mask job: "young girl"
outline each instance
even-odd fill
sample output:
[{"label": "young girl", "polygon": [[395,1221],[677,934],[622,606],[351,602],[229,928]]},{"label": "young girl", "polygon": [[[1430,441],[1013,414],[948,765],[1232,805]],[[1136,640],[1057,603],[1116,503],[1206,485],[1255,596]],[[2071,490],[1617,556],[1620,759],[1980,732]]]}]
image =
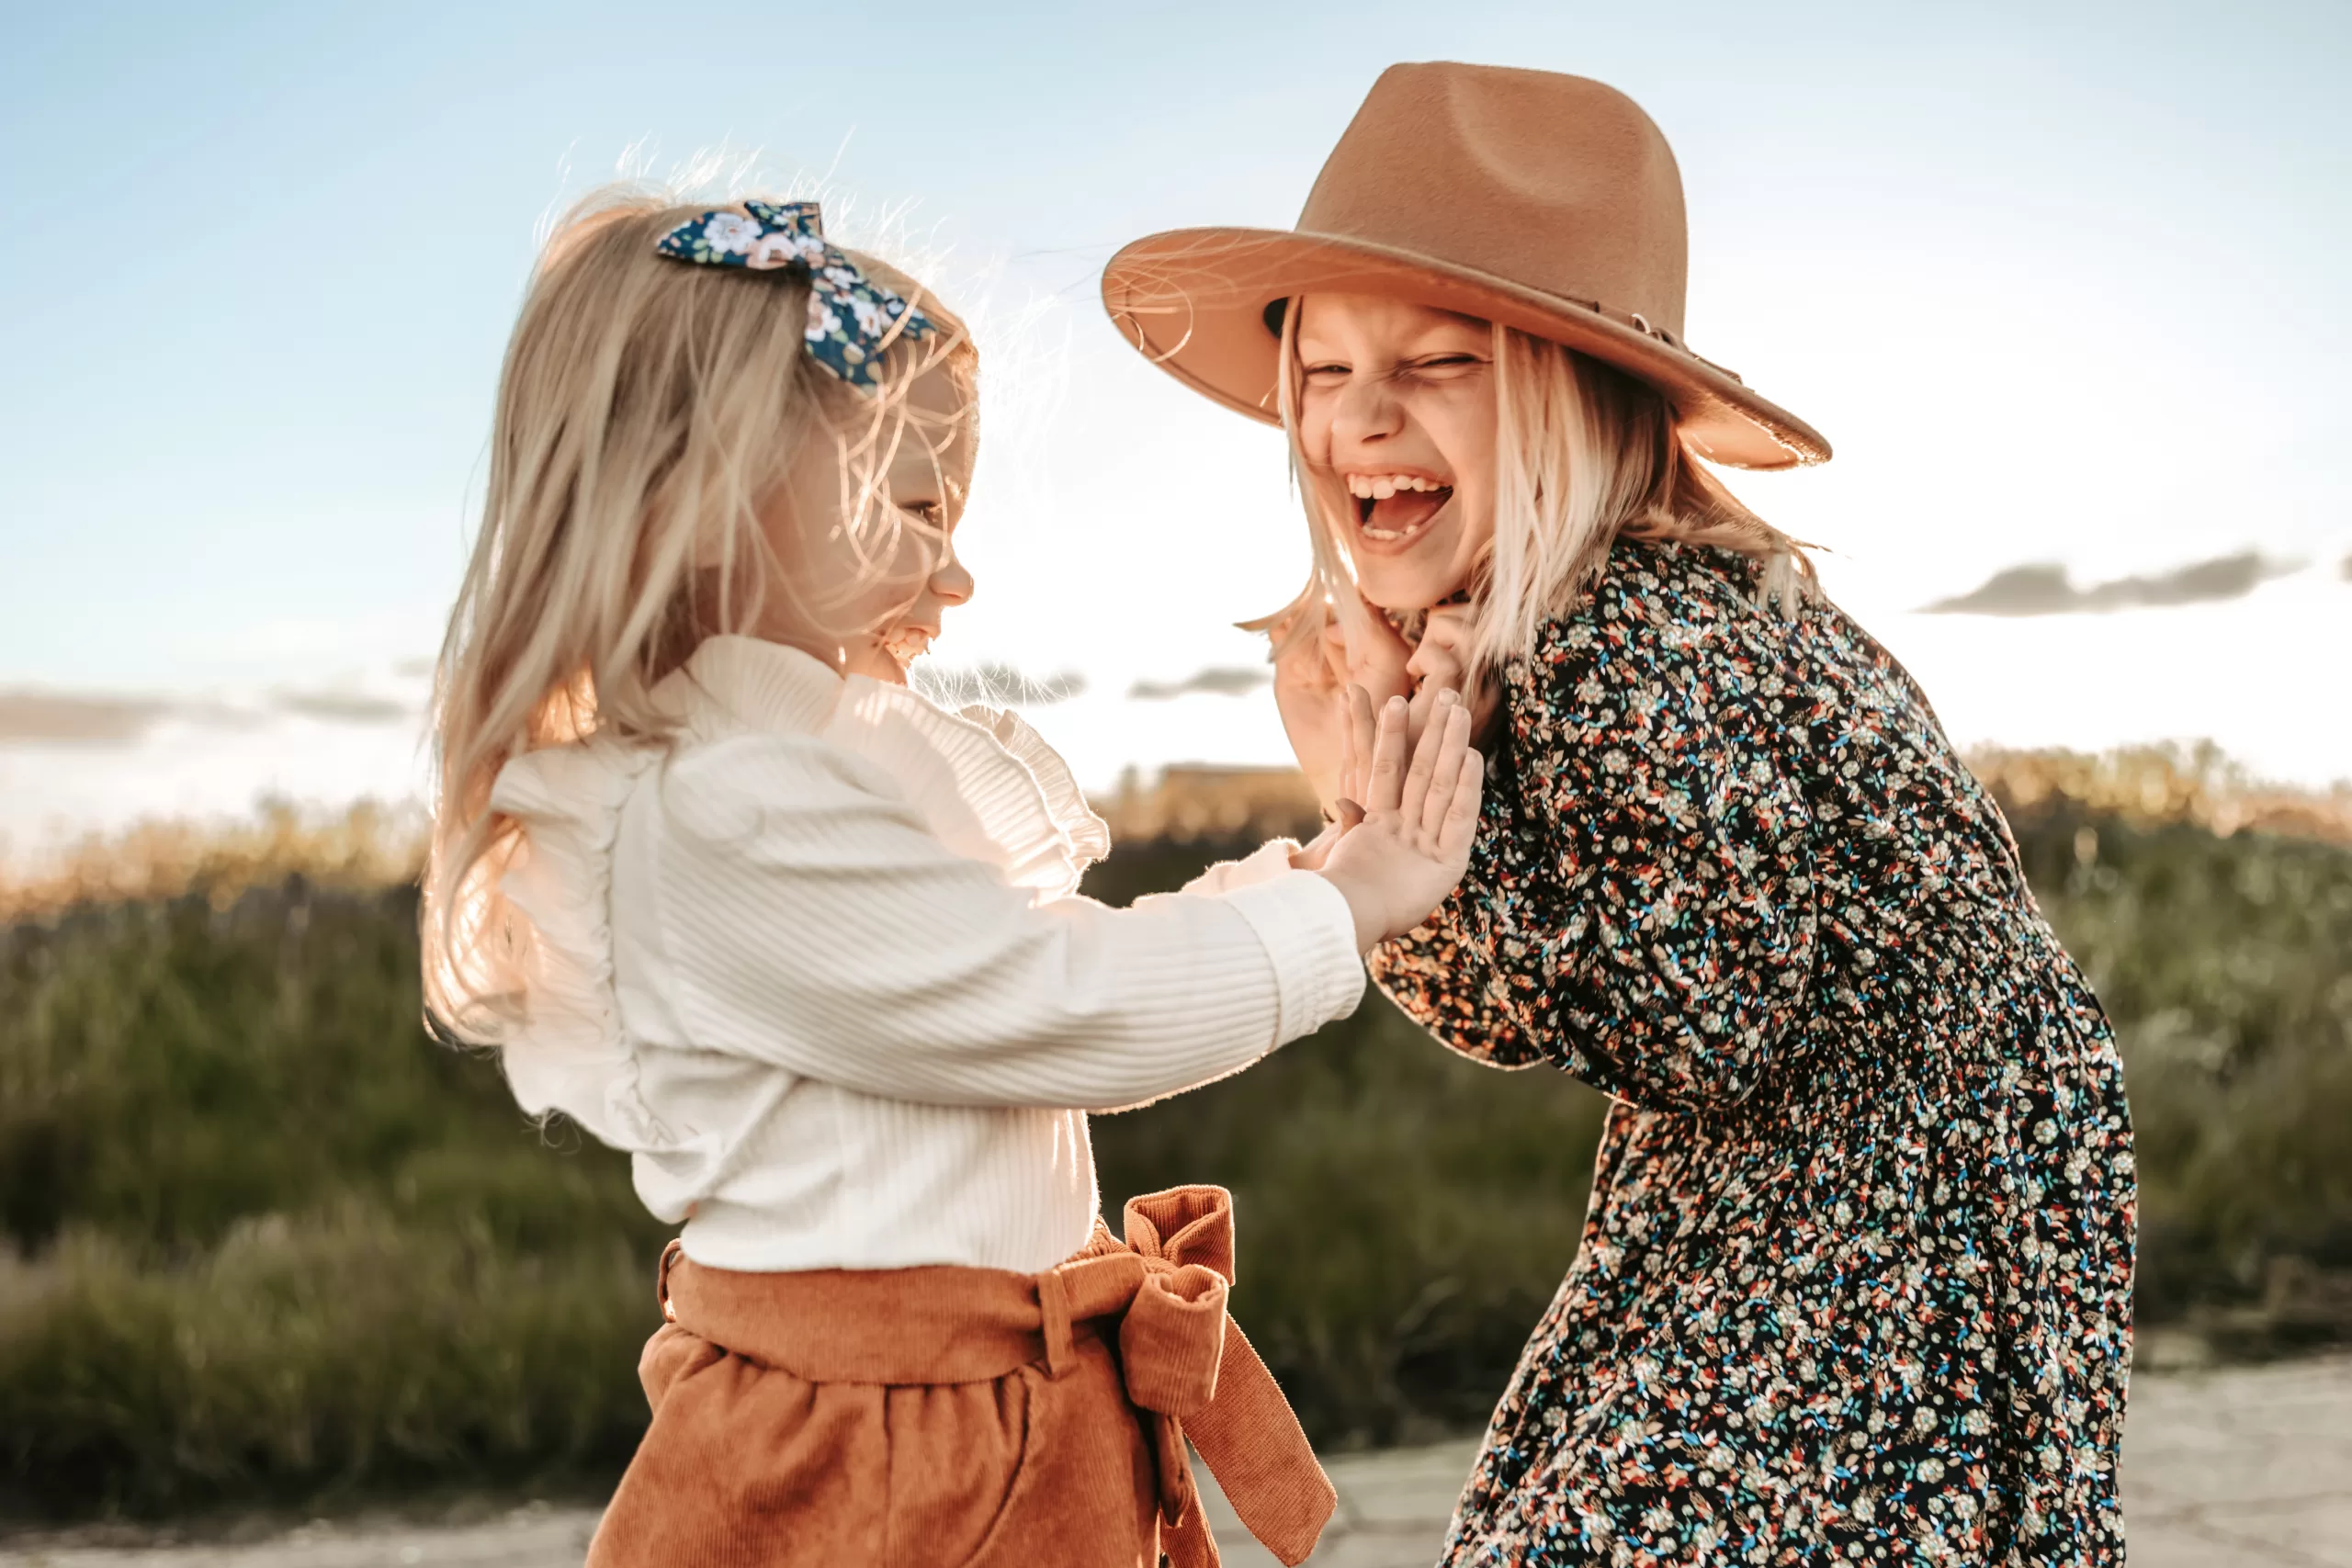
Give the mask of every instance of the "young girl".
[{"label": "young girl", "polygon": [[1111,265],[1105,301],[1136,344],[1199,390],[1285,427],[1309,523],[1315,577],[1275,629],[1280,706],[1300,760],[1328,800],[1349,791],[1371,707],[1342,679],[1434,714],[1441,687],[1471,693],[1495,770],[1467,878],[1433,919],[1374,955],[1382,987],[1451,1048],[1498,1067],[1555,1063],[1613,1096],[1582,1247],[1500,1404],[1448,1538],[1449,1563],[2121,1563],[2116,1472],[2129,1354],[2134,1179],[2120,1069],[2107,1020],[2037,909],[2006,826],[1896,661],[1821,594],[1800,548],[1746,510],[1691,457],[1766,468],[1827,457],[1821,437],[1683,344],[1684,217],[1672,153],[1639,107],[1600,84],[1535,72],[1415,64],[1385,73],[1321,174],[1296,231],[1191,231],[1139,241]]},{"label": "young girl", "polygon": [[1390,705],[1360,825],[1216,868],[1185,891],[1114,911],[1074,893],[1107,838],[1063,763],[1016,717],[977,708],[948,714],[906,688],[905,670],[974,589],[952,546],[974,459],[975,353],[960,322],[898,271],[827,243],[813,203],[688,208],[624,192],[593,198],[566,219],[540,261],[502,374],[484,524],[439,664],[439,794],[425,916],[428,1002],[458,1035],[498,1047],[518,1100],[631,1152],[642,1200],[684,1230],[661,1269],[664,1318],[639,1366],[654,1418],[592,1548],[594,1564],[1158,1564],[1215,1562],[1183,1453],[1187,1437],[1219,1473],[1243,1519],[1287,1562],[1310,1551],[1333,1499],[1278,1391],[1223,1312],[1232,1246],[1225,1193],[1188,1188],[1131,1203],[1124,1245],[1100,1228],[1085,1111],[1131,1106],[1225,1076],[1354,1008],[1365,948],[1419,925],[1462,874],[1480,798],[1467,713],[1450,710],[1407,761],[1404,701]]}]

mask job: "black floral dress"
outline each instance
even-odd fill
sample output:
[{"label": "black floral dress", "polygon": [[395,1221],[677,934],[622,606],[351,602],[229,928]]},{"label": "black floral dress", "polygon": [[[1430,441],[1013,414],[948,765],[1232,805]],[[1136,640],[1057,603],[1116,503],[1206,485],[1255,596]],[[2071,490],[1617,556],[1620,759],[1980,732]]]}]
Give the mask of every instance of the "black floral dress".
[{"label": "black floral dress", "polygon": [[1705,547],[1621,540],[1596,591],[1510,671],[1484,818],[1468,877],[1431,922],[1374,955],[1382,987],[1452,1049],[1501,1067],[1553,1063],[1613,1096],[1580,1250],[1503,1396],[1453,1524],[1448,1564],[1873,1563],[2120,1564],[2124,1549],[2116,1476],[2129,1359],[2135,1185],[2120,1064],[2102,1010],[2037,910],[2007,827],[1897,662],[1832,605],[1811,604],[1792,619],[1756,603],[1753,563]]}]

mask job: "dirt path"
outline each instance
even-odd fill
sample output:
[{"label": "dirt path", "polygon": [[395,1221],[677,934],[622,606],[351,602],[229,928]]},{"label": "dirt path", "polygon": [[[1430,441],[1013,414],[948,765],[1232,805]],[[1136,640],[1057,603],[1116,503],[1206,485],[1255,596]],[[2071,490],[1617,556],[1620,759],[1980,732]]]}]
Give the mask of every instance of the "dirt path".
[{"label": "dirt path", "polygon": [[[2141,1376],[2133,1386],[2123,1476],[2133,1568],[2352,1568],[2352,1356],[2269,1367]],[[0,1541],[0,1568],[393,1568],[414,1563],[465,1568],[577,1568],[594,1523],[594,1510],[534,1506],[473,1523],[425,1526],[401,1522],[315,1524],[266,1540],[187,1545],[110,1546],[62,1540]],[[1432,1562],[1474,1445],[1460,1444],[1334,1458],[1328,1465],[1341,1494],[1340,1511],[1311,1562],[1315,1568],[1425,1568]],[[1212,1498],[1227,1568],[1268,1568],[1275,1560],[1239,1531],[1219,1498]]]}]

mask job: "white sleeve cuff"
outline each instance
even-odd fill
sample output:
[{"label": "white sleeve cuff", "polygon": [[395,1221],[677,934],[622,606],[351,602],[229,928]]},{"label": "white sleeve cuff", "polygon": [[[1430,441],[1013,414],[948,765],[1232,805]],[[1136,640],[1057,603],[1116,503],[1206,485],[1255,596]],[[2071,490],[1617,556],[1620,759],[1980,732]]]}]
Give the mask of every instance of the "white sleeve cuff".
[{"label": "white sleeve cuff", "polygon": [[1216,863],[1181,888],[1183,893],[1216,895],[1270,881],[1292,872],[1290,858],[1301,846],[1287,837],[1272,840],[1243,859]]},{"label": "white sleeve cuff", "polygon": [[[1238,886],[1219,896],[1244,916],[1266,950],[1275,971],[1278,993],[1277,1044],[1299,1038],[1354,1011],[1366,984],[1365,967],[1355,945],[1354,918],[1342,893],[1326,878],[1314,873],[1288,870],[1285,852],[1285,874]],[[1270,845],[1237,866],[1250,863],[1275,847]]]}]

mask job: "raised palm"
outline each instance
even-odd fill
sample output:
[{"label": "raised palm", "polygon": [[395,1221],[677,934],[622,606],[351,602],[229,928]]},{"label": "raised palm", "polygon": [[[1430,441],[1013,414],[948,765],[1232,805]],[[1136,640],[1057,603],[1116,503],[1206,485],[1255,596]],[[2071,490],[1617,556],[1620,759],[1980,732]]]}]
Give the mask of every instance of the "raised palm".
[{"label": "raised palm", "polygon": [[1403,934],[1421,924],[1463,878],[1476,829],[1482,794],[1483,760],[1469,744],[1472,718],[1453,693],[1440,694],[1436,713],[1408,753],[1407,701],[1394,696],[1375,713],[1369,694],[1360,686],[1351,686],[1346,694],[1342,773],[1351,805],[1361,806],[1363,818],[1331,845],[1320,870],[1348,897],[1361,948]]}]

